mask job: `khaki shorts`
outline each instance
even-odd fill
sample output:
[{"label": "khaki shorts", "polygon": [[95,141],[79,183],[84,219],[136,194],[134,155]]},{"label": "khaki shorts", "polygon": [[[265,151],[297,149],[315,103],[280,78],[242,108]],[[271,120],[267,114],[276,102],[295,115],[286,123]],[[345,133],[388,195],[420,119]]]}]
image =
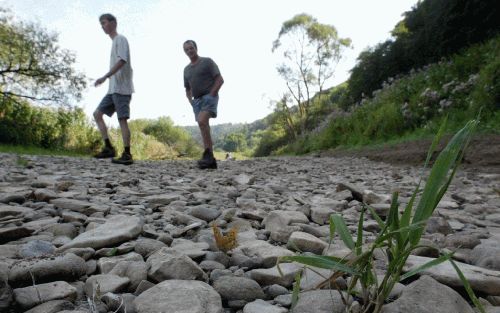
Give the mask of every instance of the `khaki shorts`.
[{"label": "khaki shorts", "polygon": [[115,93],[113,94],[107,94],[102,100],[97,108],[101,112],[111,117],[116,111],[118,119],[130,119],[130,109],[131,95],[123,95]]}]

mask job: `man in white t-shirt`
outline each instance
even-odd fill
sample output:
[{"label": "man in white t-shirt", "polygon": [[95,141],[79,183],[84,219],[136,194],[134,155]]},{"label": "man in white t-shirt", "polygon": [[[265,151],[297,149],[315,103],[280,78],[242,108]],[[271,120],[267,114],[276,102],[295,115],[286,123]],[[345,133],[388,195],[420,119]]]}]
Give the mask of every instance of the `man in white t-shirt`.
[{"label": "man in white t-shirt", "polygon": [[124,150],[121,157],[112,159],[113,163],[128,165],[133,164],[133,159],[130,150],[130,132],[127,121],[130,117],[130,106],[131,96],[134,91],[133,80],[133,73],[131,65],[130,52],[127,39],[122,35],[117,33],[117,20],[113,15],[108,13],[100,16],[99,20],[103,30],[113,40],[110,59],[110,70],[102,77],[96,80],[95,87],[99,86],[109,78],[109,87],[107,93],[93,114],[96,122],[105,144],[103,150],[94,156],[97,158],[111,158],[115,157],[116,153],[109,139],[107,128],[103,119],[104,114],[111,117],[116,111],[122,135]]}]

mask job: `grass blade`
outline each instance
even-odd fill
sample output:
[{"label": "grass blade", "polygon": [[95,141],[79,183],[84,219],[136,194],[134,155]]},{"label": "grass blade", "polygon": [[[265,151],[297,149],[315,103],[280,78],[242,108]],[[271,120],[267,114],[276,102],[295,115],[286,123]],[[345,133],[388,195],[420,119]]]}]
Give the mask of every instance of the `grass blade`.
[{"label": "grass blade", "polygon": [[408,272],[400,277],[400,281],[404,280],[427,269],[442,263],[447,260],[450,260],[452,254],[445,254],[420,266],[413,270]]},{"label": "grass blade", "polygon": [[385,228],[385,223],[375,211],[371,206],[367,205],[366,207],[369,209],[370,213],[376,221],[381,229]]},{"label": "grass blade", "polygon": [[481,313],[485,313],[485,309],[484,308],[474,293],[470,284],[465,277],[463,273],[454,261],[450,258],[449,260],[452,265],[455,269],[465,288],[467,293],[474,304],[479,310]]},{"label": "grass blade", "polygon": [[356,269],[346,264],[347,261],[344,261],[334,257],[313,255],[314,256],[285,256],[280,258],[278,262],[297,262],[305,265],[327,269],[339,271],[353,275],[358,275],[359,273]]},{"label": "grass blade", "polygon": [[329,233],[330,237],[329,240],[329,244],[330,246],[332,242],[335,234],[335,224],[334,224],[332,216],[330,214],[329,223]]},{"label": "grass blade", "polygon": [[296,274],[295,278],[295,282],[293,286],[292,293],[292,297],[291,308],[292,312],[297,303],[299,298],[300,288],[301,277],[302,271],[300,271]]},{"label": "grass blade", "polygon": [[344,220],[340,215],[334,214],[332,217],[333,222],[338,233],[342,240],[348,248],[352,251],[355,249],[355,244],[350,233],[350,232],[347,227]]},{"label": "grass blade", "polygon": [[[432,169],[426,184],[422,195],[415,212],[412,223],[428,220],[427,219],[431,216],[439,201],[438,196],[443,195],[445,190],[443,187],[447,187],[447,184],[450,180],[448,176],[449,170],[458,166],[457,162],[462,148],[464,148],[478,122],[474,120],[467,123],[465,127],[458,131],[445,148],[439,155]],[[417,245],[423,230],[419,229],[410,234],[410,240],[413,245]]]},{"label": "grass blade", "polygon": [[361,212],[358,224],[357,235],[357,239],[355,244],[355,248],[356,254],[357,256],[361,255],[362,251],[363,236],[363,232],[364,212],[365,210],[364,205],[361,210]]}]

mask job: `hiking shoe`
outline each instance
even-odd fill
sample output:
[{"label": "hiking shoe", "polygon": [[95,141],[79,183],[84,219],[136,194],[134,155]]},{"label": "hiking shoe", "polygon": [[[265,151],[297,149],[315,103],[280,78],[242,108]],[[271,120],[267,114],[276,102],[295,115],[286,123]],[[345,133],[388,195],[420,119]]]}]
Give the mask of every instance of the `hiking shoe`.
[{"label": "hiking shoe", "polygon": [[116,156],[116,153],[114,148],[112,147],[104,147],[100,152],[94,155],[94,158],[102,159],[105,158],[112,158]]},{"label": "hiking shoe", "polygon": [[131,154],[123,152],[120,158],[116,158],[112,159],[112,163],[118,164],[129,165],[133,164],[133,159]]},{"label": "hiking shoe", "polygon": [[216,159],[215,159],[213,154],[209,149],[205,149],[204,153],[203,154],[202,159],[198,161],[198,167],[201,169],[215,169],[217,168],[217,164]]}]

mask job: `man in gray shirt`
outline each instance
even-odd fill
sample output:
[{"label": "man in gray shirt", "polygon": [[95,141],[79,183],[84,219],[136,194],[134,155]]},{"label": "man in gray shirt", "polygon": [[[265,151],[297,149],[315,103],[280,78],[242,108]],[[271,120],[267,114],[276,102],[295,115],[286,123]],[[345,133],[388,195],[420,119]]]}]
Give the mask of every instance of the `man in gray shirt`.
[{"label": "man in gray shirt", "polygon": [[193,111],[201,133],[205,150],[201,159],[197,162],[200,169],[217,168],[216,160],[213,154],[213,146],[210,132],[209,119],[217,117],[218,92],[224,82],[217,65],[212,59],[205,57],[200,57],[197,52],[197,44],[192,40],[186,40],[183,45],[184,51],[191,61],[184,69],[184,86],[189,103],[192,105]]},{"label": "man in gray shirt", "polygon": [[116,18],[110,14],[104,14],[100,16],[99,20],[103,30],[112,40],[112,47],[110,59],[110,70],[102,77],[96,80],[95,84],[96,88],[109,78],[109,87],[107,93],[93,114],[98,127],[104,141],[105,145],[101,152],[95,155],[96,158],[109,158],[115,157],[116,153],[109,139],[107,128],[103,119],[104,114],[111,116],[116,112],[120,126],[124,147],[124,151],[120,158],[112,159],[113,163],[128,165],[133,164],[133,159],[130,150],[130,132],[127,121],[130,116],[130,106],[131,96],[134,91],[133,80],[132,82],[133,73],[131,65],[130,52],[127,39],[116,31],[117,25]]}]

